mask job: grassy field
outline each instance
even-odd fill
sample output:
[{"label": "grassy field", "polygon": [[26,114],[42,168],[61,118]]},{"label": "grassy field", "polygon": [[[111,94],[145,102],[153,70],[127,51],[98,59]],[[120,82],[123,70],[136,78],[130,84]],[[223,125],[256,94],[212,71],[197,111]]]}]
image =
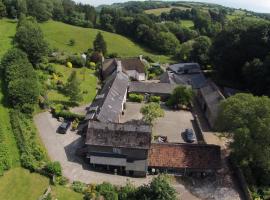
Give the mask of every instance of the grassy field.
[{"label": "grassy field", "polygon": [[10,120],[9,116],[9,112],[8,108],[4,106],[4,98],[2,90],[2,82],[0,78],[0,122],[1,130],[4,132],[0,134],[4,134],[5,144],[8,150],[8,153],[11,159],[11,165],[12,167],[19,166],[20,164],[19,153],[17,147],[15,138],[11,128]]},{"label": "grassy field", "polygon": [[77,193],[70,189],[62,186],[53,186],[52,189],[52,195],[55,199],[62,200],[81,200],[83,199],[83,195],[79,193]]},{"label": "grassy field", "polygon": [[182,20],[180,21],[182,26],[189,28],[193,28],[194,26],[194,22],[191,20]]},{"label": "grassy field", "polygon": [[[86,68],[68,68],[62,65],[54,64],[54,66],[57,72],[60,72],[63,76],[64,77],[59,77],[59,80],[61,80],[65,83],[73,70],[77,71],[77,76],[80,82],[80,86],[81,90],[83,93],[83,100],[79,103],[83,105],[91,102],[95,96],[96,95],[97,79],[95,75],[94,77],[94,71],[90,69]],[[49,100],[54,102],[57,103],[62,103],[68,102],[68,98],[62,94],[55,90],[50,90],[48,94],[48,96]]]},{"label": "grassy field", "polygon": [[5,20],[0,20],[0,57],[4,54],[7,49],[11,48],[12,44],[11,46],[12,37],[13,37],[16,30],[16,22],[13,20],[3,19]]},{"label": "grassy field", "polygon": [[28,171],[24,169],[20,168],[16,168],[6,172],[4,176],[0,178],[0,199],[7,200],[36,200],[45,191],[49,184],[49,180],[45,177],[38,174],[31,173]]},{"label": "grassy field", "polygon": [[[43,31],[46,39],[52,48],[54,48],[70,53],[78,53],[83,52],[90,48],[92,48],[92,44],[97,34],[100,30],[97,29],[83,28],[65,24],[60,22],[51,21],[44,23],[40,24]],[[171,58],[167,56],[156,54],[137,44],[125,37],[120,35],[107,32],[101,31],[102,32],[107,43],[108,51],[110,53],[116,52],[119,56],[126,57],[130,57],[142,55],[147,55],[151,57],[157,61],[163,62],[167,62],[171,61]],[[0,22],[0,58],[11,46],[12,37],[15,35],[16,24],[14,20],[2,19]],[[75,46],[69,46],[68,44],[70,39],[75,39]]]},{"label": "grassy field", "polygon": [[[45,177],[35,173],[30,173],[29,171],[22,168],[15,168],[5,173],[4,177],[0,177],[0,200],[37,200],[45,191],[49,185],[49,179]],[[51,186],[52,190],[52,195],[54,199],[63,200],[83,200],[83,195],[75,192],[70,189],[63,186]]]},{"label": "grassy field", "polygon": [[173,6],[171,7],[165,8],[161,8],[153,9],[145,10],[145,13],[148,14],[153,14],[157,16],[161,15],[161,13],[166,12],[166,13],[170,12],[173,8],[176,8],[181,10],[185,10],[190,9],[190,8],[179,6]]}]

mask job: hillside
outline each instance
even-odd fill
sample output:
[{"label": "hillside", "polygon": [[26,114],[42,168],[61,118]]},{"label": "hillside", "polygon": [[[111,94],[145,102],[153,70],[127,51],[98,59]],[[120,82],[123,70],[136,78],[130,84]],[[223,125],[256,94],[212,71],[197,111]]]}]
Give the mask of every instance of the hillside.
[{"label": "hillside", "polygon": [[[82,52],[86,51],[88,48],[92,48],[92,44],[94,40],[96,35],[100,30],[97,29],[83,28],[65,24],[61,22],[52,21],[48,21],[48,22],[40,24],[46,38],[51,47],[58,49],[62,51],[73,53]],[[171,59],[167,56],[155,54],[149,51],[125,37],[117,34],[101,31],[102,32],[107,43],[109,53],[117,52],[119,56],[128,57],[137,56],[141,54],[143,55],[147,55],[158,61],[163,62],[171,61],[169,60]],[[5,51],[12,46],[11,45],[12,37],[14,36],[16,27],[16,22],[13,20],[5,19],[0,21],[0,56],[2,56]],[[68,43],[70,39],[75,39],[75,46],[69,46]]]}]

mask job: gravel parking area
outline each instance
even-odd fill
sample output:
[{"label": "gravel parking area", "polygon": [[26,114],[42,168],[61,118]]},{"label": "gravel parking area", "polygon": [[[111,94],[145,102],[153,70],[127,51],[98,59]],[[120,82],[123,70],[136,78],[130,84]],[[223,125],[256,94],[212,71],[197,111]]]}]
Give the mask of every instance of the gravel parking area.
[{"label": "gravel parking area", "polygon": [[117,185],[124,185],[128,181],[132,183],[137,186],[148,183],[152,178],[152,176],[148,176],[147,178],[135,178],[105,173],[100,172],[92,171],[86,163],[75,154],[77,148],[82,146],[83,141],[80,135],[78,135],[74,132],[68,130],[67,134],[64,135],[56,133],[57,128],[61,123],[54,119],[49,112],[45,112],[37,115],[34,118],[35,123],[39,132],[41,138],[47,150],[51,160],[60,162],[63,169],[63,175],[72,181],[76,180],[81,181],[87,183],[95,183],[110,182]]},{"label": "gravel parking area", "polygon": [[[156,135],[167,136],[169,142],[181,143],[185,143],[184,137],[185,139],[184,133],[185,129],[190,128],[188,129],[193,129],[193,120],[194,120],[193,116],[191,112],[182,110],[178,110],[174,111],[169,109],[164,106],[161,107],[163,108],[165,113],[164,117],[157,119],[153,125],[153,134]],[[121,121],[123,123],[128,121],[137,120],[141,119],[142,117],[140,110],[143,104],[127,102],[126,107],[125,114],[122,116]]]}]

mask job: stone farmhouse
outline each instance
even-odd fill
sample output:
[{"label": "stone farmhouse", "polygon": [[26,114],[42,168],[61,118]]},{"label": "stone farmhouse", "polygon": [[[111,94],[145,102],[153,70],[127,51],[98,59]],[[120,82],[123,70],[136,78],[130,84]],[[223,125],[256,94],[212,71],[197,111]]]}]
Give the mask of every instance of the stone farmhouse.
[{"label": "stone farmhouse", "polygon": [[119,70],[126,74],[129,78],[134,79],[132,80],[142,81],[146,80],[145,70],[144,63],[142,56],[141,56],[137,58],[126,58],[122,59],[118,58],[108,59],[103,60],[101,68],[101,75],[103,80],[106,80],[112,73],[118,69]]},{"label": "stone farmhouse", "polygon": [[[86,156],[90,165],[93,167],[102,166],[108,169],[113,169],[126,175],[130,175],[140,177],[145,177],[148,171],[154,170],[165,171],[175,173],[197,172],[202,173],[209,172],[213,172],[220,168],[220,146],[209,145],[166,143],[162,144],[152,142],[152,127],[140,121],[135,121],[124,123],[120,123],[120,118],[124,113],[126,99],[129,93],[137,93],[147,95],[157,95],[163,98],[169,97],[178,83],[165,82],[159,83],[142,82],[139,80],[145,80],[144,68],[140,59],[136,58],[133,59],[115,59],[105,60],[102,67],[103,78],[105,78],[103,86],[92,103],[88,108],[87,113],[85,118],[86,126],[83,130],[83,134],[85,137]],[[192,65],[192,73],[198,73],[204,77],[197,67]],[[187,80],[184,85],[193,87],[192,83]],[[136,73],[127,72],[132,70],[136,70]],[[138,80],[133,82],[129,79]],[[187,66],[184,71],[189,70]],[[205,92],[201,92],[203,97]]]}]

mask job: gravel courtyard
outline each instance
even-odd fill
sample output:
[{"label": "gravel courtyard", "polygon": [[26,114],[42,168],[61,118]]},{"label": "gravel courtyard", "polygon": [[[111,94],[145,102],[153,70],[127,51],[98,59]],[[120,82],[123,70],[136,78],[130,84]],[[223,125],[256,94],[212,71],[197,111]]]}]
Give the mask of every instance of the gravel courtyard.
[{"label": "gravel courtyard", "polygon": [[[165,116],[161,118],[159,118],[154,122],[153,127],[153,135],[156,135],[167,136],[168,140],[168,142],[181,143],[185,143],[184,138],[183,132],[187,129],[193,129],[193,121],[194,119],[192,113],[188,111],[180,110],[175,111],[169,109],[164,106],[161,107],[164,109]],[[121,118],[121,122],[125,122],[134,120],[138,120],[142,118],[142,113],[141,115],[140,110],[143,104],[127,102],[126,104],[126,108],[125,113]]]},{"label": "gravel courtyard", "polygon": [[63,175],[72,181],[76,180],[81,181],[87,183],[95,183],[110,182],[117,185],[124,185],[128,180],[136,186],[144,184],[149,182],[152,178],[150,175],[146,178],[134,178],[93,171],[91,171],[86,163],[77,156],[75,154],[76,149],[82,145],[82,140],[81,136],[69,130],[65,135],[56,133],[57,128],[61,123],[51,116],[50,112],[44,112],[46,113],[41,113],[35,116],[34,120],[38,130],[41,138],[46,148],[51,160],[60,162],[63,169]]}]

